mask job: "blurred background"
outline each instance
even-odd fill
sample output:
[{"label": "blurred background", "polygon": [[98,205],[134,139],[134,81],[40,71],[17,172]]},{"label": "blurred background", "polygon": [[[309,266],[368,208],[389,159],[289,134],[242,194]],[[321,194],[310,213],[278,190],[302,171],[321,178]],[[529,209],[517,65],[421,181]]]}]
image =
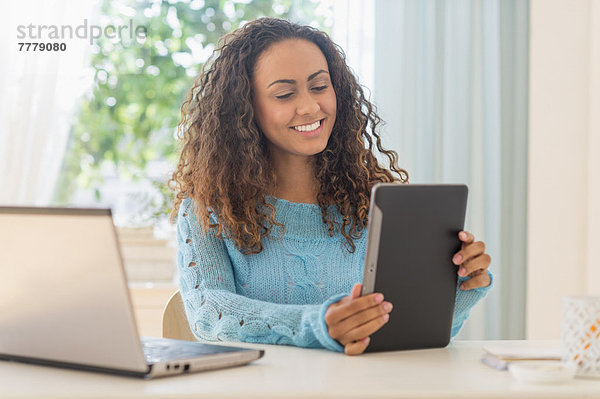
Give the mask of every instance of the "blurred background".
[{"label": "blurred background", "polygon": [[[167,182],[177,162],[176,132],[182,101],[222,35],[257,17],[274,15],[324,30],[344,50],[347,60],[386,123],[382,128],[384,145],[397,151],[412,183],[467,183],[470,191],[466,228],[488,244],[496,286],[481,305],[477,306],[459,337],[465,339],[555,338],[559,335],[560,298],[568,294],[600,294],[600,139],[599,134],[600,92],[600,0],[167,0],[38,0],[4,3],[0,31],[0,205],[112,207],[142,331],[154,336],[159,311],[174,287],[174,227],[167,221],[172,201]],[[19,51],[22,42],[66,43],[65,51]],[[91,38],[90,26],[125,28],[119,36]],[[53,25],[61,37],[47,37]],[[131,32],[140,26],[147,33],[141,36]],[[68,27],[87,36],[68,35]],[[43,25],[43,40],[36,36]],[[19,38],[19,27],[28,34]]]}]

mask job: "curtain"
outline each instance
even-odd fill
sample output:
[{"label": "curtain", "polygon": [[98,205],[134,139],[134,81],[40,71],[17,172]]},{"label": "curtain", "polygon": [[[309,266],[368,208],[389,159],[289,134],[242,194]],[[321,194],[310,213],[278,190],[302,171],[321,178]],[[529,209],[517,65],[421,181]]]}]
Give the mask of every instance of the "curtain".
[{"label": "curtain", "polygon": [[336,44],[342,48],[346,56],[346,62],[352,68],[360,83],[366,91],[365,93],[368,97],[373,89],[374,75],[374,47],[375,23],[374,8],[375,0],[334,0],[332,6],[334,21],[332,29],[332,38]]},{"label": "curtain", "polygon": [[446,1],[424,0],[375,0],[374,100],[386,124],[383,128],[384,143],[399,153],[400,163],[409,173],[411,183],[466,183],[469,187],[469,200],[465,227],[486,244],[492,259],[491,270],[495,277],[494,287],[483,302],[476,307],[459,335],[463,339],[523,339],[525,332],[525,287],[527,174],[528,1],[512,0],[452,0]]},{"label": "curtain", "polygon": [[17,37],[17,26],[22,25],[27,29],[28,24],[41,25],[68,25],[76,26],[82,23],[84,18],[89,18],[93,7],[93,1],[70,1],[66,0],[52,1],[37,0],[30,2],[11,2],[5,5],[0,16],[0,49],[4,55],[0,67],[0,205],[46,205],[50,203],[66,149],[70,126],[77,98],[90,83],[90,76],[85,74],[85,61],[91,47],[87,41],[82,39],[64,40],[68,48],[63,52],[19,51],[19,42],[41,42],[37,39]]}]

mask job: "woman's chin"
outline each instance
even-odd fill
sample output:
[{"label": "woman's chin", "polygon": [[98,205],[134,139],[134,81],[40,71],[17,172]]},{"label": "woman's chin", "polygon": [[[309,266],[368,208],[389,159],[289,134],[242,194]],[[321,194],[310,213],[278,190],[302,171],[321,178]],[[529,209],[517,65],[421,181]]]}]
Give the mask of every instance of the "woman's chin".
[{"label": "woman's chin", "polygon": [[313,156],[318,154],[325,150],[327,146],[327,141],[323,141],[325,142],[313,143],[316,145],[311,145],[310,148],[306,148],[301,151],[302,154],[308,156]]}]

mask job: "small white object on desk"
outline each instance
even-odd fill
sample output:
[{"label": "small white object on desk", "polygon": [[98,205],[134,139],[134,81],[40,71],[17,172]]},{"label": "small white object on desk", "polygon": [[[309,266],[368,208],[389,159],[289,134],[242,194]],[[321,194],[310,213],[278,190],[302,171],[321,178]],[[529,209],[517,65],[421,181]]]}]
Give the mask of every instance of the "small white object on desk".
[{"label": "small white object on desk", "polygon": [[510,363],[508,367],[509,372],[513,377],[519,381],[529,383],[550,383],[555,384],[564,383],[572,379],[575,375],[576,367],[574,364],[569,364],[556,361],[538,360],[540,361],[527,361]]}]

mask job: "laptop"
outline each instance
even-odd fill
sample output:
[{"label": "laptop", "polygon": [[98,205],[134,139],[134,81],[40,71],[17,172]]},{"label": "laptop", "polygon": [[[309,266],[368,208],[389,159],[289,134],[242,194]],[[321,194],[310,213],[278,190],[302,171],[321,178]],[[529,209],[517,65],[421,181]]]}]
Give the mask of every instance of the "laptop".
[{"label": "laptop", "polygon": [[139,337],[116,233],[110,209],[0,207],[0,359],[17,361],[150,378],[242,365],[261,358],[265,351],[259,350],[149,337]]}]

